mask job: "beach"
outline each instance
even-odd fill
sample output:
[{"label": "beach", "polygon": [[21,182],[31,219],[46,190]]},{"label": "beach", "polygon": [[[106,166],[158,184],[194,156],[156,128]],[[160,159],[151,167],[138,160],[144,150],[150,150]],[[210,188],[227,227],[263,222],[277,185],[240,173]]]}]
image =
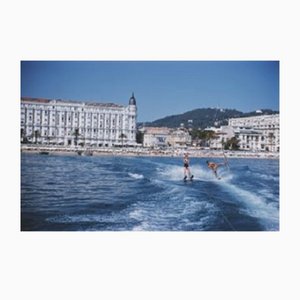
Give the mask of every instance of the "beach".
[{"label": "beach", "polygon": [[201,149],[193,147],[180,148],[153,149],[141,147],[125,147],[121,148],[111,147],[89,147],[71,146],[37,145],[30,145],[21,145],[21,152],[63,155],[75,155],[89,153],[89,155],[98,156],[102,156],[106,155],[113,156],[134,156],[167,157],[180,157],[184,155],[184,153],[188,153],[190,157],[199,157],[197,158],[205,157],[209,158],[213,157],[218,158],[223,158],[225,153],[226,157],[237,158],[246,158],[279,159],[279,152],[263,152],[241,151],[221,150]]}]

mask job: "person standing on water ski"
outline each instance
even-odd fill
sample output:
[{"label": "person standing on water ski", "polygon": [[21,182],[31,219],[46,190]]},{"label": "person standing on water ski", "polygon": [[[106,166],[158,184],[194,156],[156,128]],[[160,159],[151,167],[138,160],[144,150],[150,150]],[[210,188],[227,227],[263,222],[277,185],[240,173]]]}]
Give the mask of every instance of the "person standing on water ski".
[{"label": "person standing on water ski", "polygon": [[193,174],[192,176],[189,165],[189,160],[188,153],[185,153],[184,156],[183,160],[184,166],[184,181],[188,180],[187,179],[187,177],[188,175],[190,180],[194,179],[193,178]]},{"label": "person standing on water ski", "polygon": [[216,177],[216,178],[221,179],[218,175],[217,172],[218,167],[222,165],[225,165],[225,163],[221,163],[217,164],[218,163],[206,161],[208,168],[210,168],[213,172]]}]

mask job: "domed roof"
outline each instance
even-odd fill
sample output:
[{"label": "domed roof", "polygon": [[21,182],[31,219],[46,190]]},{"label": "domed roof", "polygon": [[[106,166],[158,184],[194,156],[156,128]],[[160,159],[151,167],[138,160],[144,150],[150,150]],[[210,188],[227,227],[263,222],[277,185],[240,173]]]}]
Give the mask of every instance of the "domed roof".
[{"label": "domed roof", "polygon": [[136,105],[136,100],[134,96],[134,93],[132,93],[132,95],[130,99],[129,100],[129,105]]}]

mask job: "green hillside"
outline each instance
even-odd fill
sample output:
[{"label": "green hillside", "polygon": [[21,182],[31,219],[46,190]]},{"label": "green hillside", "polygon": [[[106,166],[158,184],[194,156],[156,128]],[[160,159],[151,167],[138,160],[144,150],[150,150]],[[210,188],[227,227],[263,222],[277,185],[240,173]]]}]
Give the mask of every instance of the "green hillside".
[{"label": "green hillside", "polygon": [[240,111],[233,109],[206,108],[205,108],[200,108],[177,115],[168,116],[161,119],[156,120],[152,122],[142,123],[146,126],[163,127],[167,127],[174,128],[179,127],[183,123],[185,127],[199,128],[203,129],[210,126],[215,126],[228,125],[228,118],[233,118],[253,116],[271,114],[276,114],[279,112],[267,109],[263,109],[261,113],[252,112],[244,113]]}]

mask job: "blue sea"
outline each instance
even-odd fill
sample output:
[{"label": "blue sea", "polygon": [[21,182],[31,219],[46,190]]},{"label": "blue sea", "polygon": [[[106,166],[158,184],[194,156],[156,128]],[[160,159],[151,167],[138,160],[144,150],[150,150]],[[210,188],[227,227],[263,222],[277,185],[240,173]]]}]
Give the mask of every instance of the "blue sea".
[{"label": "blue sea", "polygon": [[[211,171],[206,166],[206,158],[191,158],[190,162],[191,170],[194,175],[194,181],[183,182],[183,167],[182,158],[152,157],[78,156],[48,155],[21,153],[21,231],[28,231],[279,231],[279,160],[229,158],[229,167],[219,167],[220,180],[216,179]],[[210,159],[221,163],[223,159]]]}]

